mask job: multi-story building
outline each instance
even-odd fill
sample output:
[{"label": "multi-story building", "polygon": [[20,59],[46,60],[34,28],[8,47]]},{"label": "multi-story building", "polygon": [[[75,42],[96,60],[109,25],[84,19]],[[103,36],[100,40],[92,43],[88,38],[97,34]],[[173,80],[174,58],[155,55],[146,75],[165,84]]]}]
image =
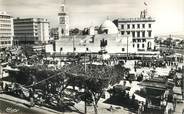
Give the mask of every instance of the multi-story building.
[{"label": "multi-story building", "polygon": [[18,18],[16,19],[14,19],[14,31],[15,35],[14,40],[14,44],[18,45],[27,44],[43,43],[48,42],[49,38],[49,21],[48,23],[47,19],[39,18],[26,18],[22,19]]},{"label": "multi-story building", "polygon": [[142,10],[140,17],[138,18],[120,18],[113,21],[115,23],[119,30],[122,36],[123,35],[128,35],[132,37],[132,46],[133,46],[135,50],[141,51],[152,50],[155,48],[154,44],[154,40],[153,25],[155,21],[153,18],[149,17],[148,18],[146,14],[147,12],[145,9],[143,12]]},{"label": "multi-story building", "polygon": [[13,26],[13,20],[12,16],[11,16],[5,12],[1,12],[0,10],[0,48],[11,47],[12,45],[13,37],[14,33]]}]

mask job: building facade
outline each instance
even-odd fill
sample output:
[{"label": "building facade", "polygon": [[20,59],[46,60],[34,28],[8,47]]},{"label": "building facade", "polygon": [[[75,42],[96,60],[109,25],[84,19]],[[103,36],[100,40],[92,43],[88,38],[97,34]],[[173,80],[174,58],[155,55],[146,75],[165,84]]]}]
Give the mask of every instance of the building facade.
[{"label": "building facade", "polygon": [[54,40],[55,40],[59,39],[58,28],[51,28],[50,31],[50,38]]},{"label": "building facade", "polygon": [[114,34],[97,34],[95,35],[88,35],[72,36],[64,37],[61,39],[55,41],[55,52],[59,52],[62,51],[62,53],[72,53],[70,52],[82,53],[86,52],[97,53],[103,50],[108,52],[109,53],[127,53],[127,49],[128,47],[128,52],[133,52],[132,47],[130,39],[128,43],[127,44],[127,39],[121,36]]},{"label": "building facade", "polygon": [[[117,28],[113,22],[109,20],[105,20],[103,24],[102,23],[99,29],[101,30],[98,30],[103,32],[100,34],[94,34],[94,28],[92,28],[92,34],[83,35],[65,36],[57,40],[55,40],[55,42],[53,46],[53,52],[58,52],[62,51],[62,53],[68,53],[72,52],[81,53],[87,52],[96,53],[100,52],[102,50],[106,51],[109,53],[122,53],[133,52],[132,47],[132,40],[127,40],[127,38],[119,34]],[[51,49],[49,46],[48,50]]]},{"label": "building facade", "polygon": [[132,40],[133,44],[132,45],[135,50],[141,51],[145,51],[154,50],[155,46],[154,41],[154,30],[153,32],[154,24],[155,20],[153,18],[149,17],[146,16],[146,10],[144,10],[143,12],[142,10],[140,17],[138,18],[120,18],[113,21],[116,25],[118,28],[121,35],[125,35],[132,36]]},{"label": "building facade", "polygon": [[14,39],[14,43],[15,45],[30,44],[40,43],[44,43],[49,41],[49,21],[48,23],[47,19],[39,18],[26,18],[22,19],[18,18],[16,19],[14,19],[14,32],[15,34]]},{"label": "building facade", "polygon": [[11,47],[12,45],[13,37],[14,33],[13,26],[13,20],[12,16],[11,16],[5,12],[1,12],[0,10],[0,48]]},{"label": "building facade", "polygon": [[63,36],[69,36],[69,17],[65,11],[65,4],[63,3],[60,7],[60,12],[58,14],[59,25],[58,29],[59,37],[60,38]]}]

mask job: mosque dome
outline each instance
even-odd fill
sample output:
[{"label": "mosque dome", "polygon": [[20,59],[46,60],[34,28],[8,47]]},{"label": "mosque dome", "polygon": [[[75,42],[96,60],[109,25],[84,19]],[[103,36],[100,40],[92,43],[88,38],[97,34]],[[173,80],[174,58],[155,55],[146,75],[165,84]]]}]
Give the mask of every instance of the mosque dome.
[{"label": "mosque dome", "polygon": [[104,21],[104,23],[100,26],[100,30],[103,34],[105,32],[107,34],[117,34],[118,33],[118,29],[115,24],[111,21],[109,20],[108,20]]}]

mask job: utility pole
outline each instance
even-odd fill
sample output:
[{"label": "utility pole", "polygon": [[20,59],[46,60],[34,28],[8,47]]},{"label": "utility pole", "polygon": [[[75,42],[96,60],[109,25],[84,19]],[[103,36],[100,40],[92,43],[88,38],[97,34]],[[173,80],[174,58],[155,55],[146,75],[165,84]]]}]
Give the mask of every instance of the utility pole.
[{"label": "utility pole", "polygon": [[73,54],[75,52],[74,47],[75,49],[75,35],[73,35]]},{"label": "utility pole", "polygon": [[60,67],[61,69],[61,64],[62,62],[61,63],[62,57],[62,53],[61,55],[62,48],[61,46],[60,51]]},{"label": "utility pole", "polygon": [[184,64],[182,67],[182,96],[184,100]]},{"label": "utility pole", "polygon": [[127,62],[128,60],[128,36],[126,36],[127,38]]},{"label": "utility pole", "polygon": [[[86,96],[86,91],[87,87],[86,86],[86,82],[85,84],[85,93],[84,91],[85,95],[85,105],[84,103],[85,107],[85,111],[84,114],[87,114],[87,109]],[[84,67],[85,69],[84,68],[85,72],[85,76],[86,74],[86,52],[85,50],[84,61]]]}]

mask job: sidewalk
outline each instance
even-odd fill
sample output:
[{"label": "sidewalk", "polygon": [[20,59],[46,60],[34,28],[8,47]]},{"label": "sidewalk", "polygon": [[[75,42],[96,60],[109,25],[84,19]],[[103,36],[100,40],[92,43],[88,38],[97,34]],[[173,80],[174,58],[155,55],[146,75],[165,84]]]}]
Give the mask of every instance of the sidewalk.
[{"label": "sidewalk", "polygon": [[[130,112],[129,113],[128,109],[118,106],[114,105],[110,105],[110,104],[103,103],[103,100],[101,99],[98,104],[98,113],[101,114],[134,114]],[[18,98],[8,95],[4,94],[0,94],[0,100],[2,100],[13,103],[14,104],[19,105],[25,108],[29,108],[25,106],[30,104],[30,102],[29,101],[22,99]],[[30,108],[33,110],[41,112],[41,114],[63,114],[63,112],[61,112],[42,106],[41,107],[36,105],[36,106]],[[80,103],[75,104],[75,109],[81,111],[79,112],[64,112],[64,114],[82,114],[84,111],[84,102],[80,102]],[[86,114],[94,114],[94,110],[93,106],[89,106],[87,107],[87,111],[88,113]],[[113,111],[108,111],[107,109],[111,106],[113,107]]]},{"label": "sidewalk", "polygon": [[184,103],[178,103],[177,102],[176,107],[174,114],[182,114],[182,110],[184,110]]},{"label": "sidewalk", "polygon": [[[18,98],[8,95],[4,94],[0,94],[0,98],[1,100],[9,102],[14,104],[19,105],[25,108],[25,107],[28,108],[30,107],[26,107],[30,105],[30,102],[26,100]],[[61,112],[42,106],[34,105],[36,106],[30,108],[33,110],[38,111],[42,113],[43,114],[60,114],[64,112]],[[65,112],[63,113],[66,114],[77,114],[79,113],[73,112]]]}]

